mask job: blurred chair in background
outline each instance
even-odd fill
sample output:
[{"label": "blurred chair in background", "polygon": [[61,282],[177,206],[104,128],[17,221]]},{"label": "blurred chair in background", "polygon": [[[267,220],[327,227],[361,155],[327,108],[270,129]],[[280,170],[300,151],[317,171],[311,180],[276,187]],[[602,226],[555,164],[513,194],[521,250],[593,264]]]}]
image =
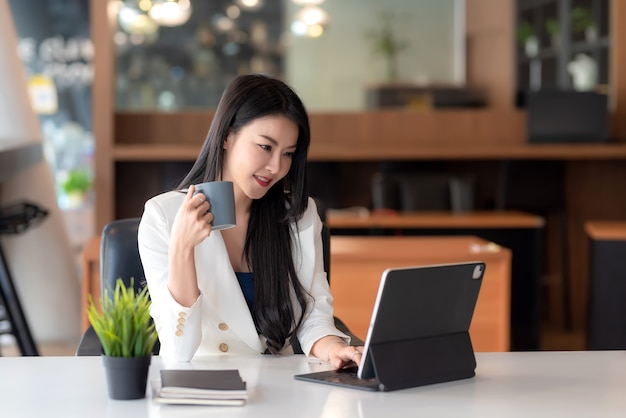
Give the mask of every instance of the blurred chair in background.
[{"label": "blurred chair in background", "polygon": [[373,210],[416,211],[432,211],[449,210],[455,212],[470,211],[475,208],[475,181],[471,176],[463,175],[402,173],[390,173],[376,172],[372,178],[372,200]]}]

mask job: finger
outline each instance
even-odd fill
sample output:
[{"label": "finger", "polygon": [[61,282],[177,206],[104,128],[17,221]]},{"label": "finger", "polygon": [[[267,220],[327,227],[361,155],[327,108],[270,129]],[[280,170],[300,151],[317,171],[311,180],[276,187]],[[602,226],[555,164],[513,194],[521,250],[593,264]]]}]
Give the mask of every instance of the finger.
[{"label": "finger", "polygon": [[190,185],[187,192],[185,200],[189,200],[194,197],[193,196],[195,192],[195,187],[194,185]]},{"label": "finger", "polygon": [[356,347],[350,358],[350,361],[354,363],[359,364],[361,359],[362,354]]},{"label": "finger", "polygon": [[209,211],[208,211],[202,215],[202,220],[208,224],[211,225],[211,224],[213,220],[213,214]]},{"label": "finger", "polygon": [[360,350],[353,346],[347,346],[341,350],[338,354],[337,358],[333,361],[333,365],[335,369],[339,369],[350,366],[352,364],[359,365],[361,358],[362,354]]},{"label": "finger", "polygon": [[199,193],[194,196],[194,197],[196,205],[195,207],[197,208],[201,206],[205,201],[205,197],[203,193]]},{"label": "finger", "polygon": [[[196,189],[194,185],[190,185],[187,193],[186,200],[189,203],[190,207],[196,209],[200,207],[203,203],[207,201],[204,193],[200,192],[196,193]],[[207,209],[208,211],[208,206]]]}]

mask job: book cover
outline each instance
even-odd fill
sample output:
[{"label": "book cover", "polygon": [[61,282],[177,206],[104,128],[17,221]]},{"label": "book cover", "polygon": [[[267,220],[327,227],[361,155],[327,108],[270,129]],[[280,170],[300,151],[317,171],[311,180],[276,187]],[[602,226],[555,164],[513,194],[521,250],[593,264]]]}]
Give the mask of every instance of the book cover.
[{"label": "book cover", "polygon": [[245,405],[246,401],[245,399],[209,399],[187,398],[169,398],[157,396],[154,398],[157,403],[163,404],[176,405],[194,405],[217,406],[240,406]]},{"label": "book cover", "polygon": [[155,393],[154,397],[157,402],[161,403],[184,404],[225,405],[243,405],[247,397],[246,382],[242,380],[238,370],[234,369],[222,370],[180,369],[167,369],[160,372],[161,380],[153,383]]}]

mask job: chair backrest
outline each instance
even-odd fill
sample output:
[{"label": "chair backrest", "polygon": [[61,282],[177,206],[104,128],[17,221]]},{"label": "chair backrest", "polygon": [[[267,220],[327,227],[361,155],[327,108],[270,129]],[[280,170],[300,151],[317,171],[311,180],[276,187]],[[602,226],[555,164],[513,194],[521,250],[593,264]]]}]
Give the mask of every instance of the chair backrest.
[{"label": "chair backrest", "polygon": [[[101,238],[100,259],[101,286],[103,298],[105,289],[110,289],[108,294],[112,295],[117,280],[121,278],[126,286],[130,287],[132,279],[134,289],[137,293],[146,286],[145,274],[141,261],[138,246],[138,229],[141,218],[126,218],[112,221],[104,227]],[[158,354],[160,347],[158,339],[153,349],[153,354]]]},{"label": "chair backrest", "polygon": [[[101,295],[104,299],[105,289],[110,289],[109,295],[112,296],[118,278],[122,279],[126,286],[130,287],[132,277],[135,291],[139,291],[146,285],[145,276],[139,253],[137,235],[140,218],[127,218],[112,221],[104,227],[101,235],[100,258]],[[93,327],[89,326],[81,338],[76,351],[76,356],[99,356],[102,352],[102,347]],[[153,350],[153,354],[158,354],[160,347],[159,341],[157,341]]]},{"label": "chair backrest", "polygon": [[120,277],[128,288],[132,277],[133,279],[135,291],[141,290],[146,284],[145,275],[139,254],[137,236],[140,218],[127,218],[112,221],[104,227],[101,238],[100,259],[101,288],[103,298],[105,289],[109,289],[110,295],[114,289],[117,279]]},{"label": "chair backrest", "polygon": [[472,177],[458,175],[436,174],[394,173],[387,173],[377,172],[372,178],[372,204],[374,210],[385,209],[400,211],[420,211],[439,210],[466,211],[474,209],[474,181]]}]

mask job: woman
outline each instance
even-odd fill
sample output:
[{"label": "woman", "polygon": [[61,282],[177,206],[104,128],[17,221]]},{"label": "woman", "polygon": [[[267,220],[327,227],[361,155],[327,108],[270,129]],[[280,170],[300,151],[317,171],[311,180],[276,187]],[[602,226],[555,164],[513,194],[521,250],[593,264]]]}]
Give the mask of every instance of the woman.
[{"label": "woman", "polygon": [[[310,133],[307,113],[297,94],[282,81],[265,75],[244,75],[236,78],[225,90],[200,153],[192,168],[176,190],[156,196],[146,203],[139,230],[139,248],[152,300],[151,312],[159,334],[161,355],[187,362],[195,355],[269,353],[291,353],[290,339],[295,333],[305,354],[330,362],[336,368],[360,362],[361,348],[348,346],[349,338],[334,327],[332,299],[323,267],[321,232],[322,225],[313,200],[308,197],[306,167]],[[196,184],[216,180],[233,181],[237,225],[231,229],[212,231],[210,205],[201,193],[194,195]]]}]

